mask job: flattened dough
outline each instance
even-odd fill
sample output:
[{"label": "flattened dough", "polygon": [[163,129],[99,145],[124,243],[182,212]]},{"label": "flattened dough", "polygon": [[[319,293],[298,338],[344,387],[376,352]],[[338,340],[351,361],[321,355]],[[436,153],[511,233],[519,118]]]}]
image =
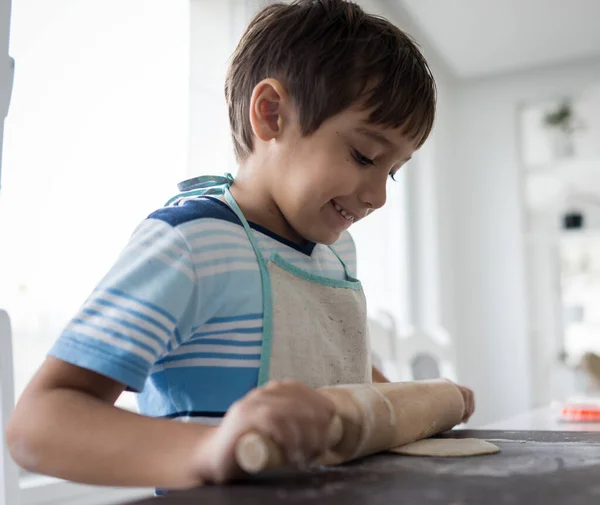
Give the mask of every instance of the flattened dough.
[{"label": "flattened dough", "polygon": [[392,449],[389,452],[406,455],[440,457],[461,457],[481,455],[498,453],[500,450],[497,446],[484,440],[471,438],[463,439],[428,439],[422,440],[403,446]]}]

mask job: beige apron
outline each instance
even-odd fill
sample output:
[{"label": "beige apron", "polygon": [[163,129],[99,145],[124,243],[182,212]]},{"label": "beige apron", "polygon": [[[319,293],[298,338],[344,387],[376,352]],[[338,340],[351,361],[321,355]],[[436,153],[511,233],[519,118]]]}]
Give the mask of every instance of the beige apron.
[{"label": "beige apron", "polygon": [[229,174],[227,177],[199,177],[182,183],[178,186],[183,193],[176,198],[198,195],[223,195],[240,220],[253,247],[260,267],[263,297],[263,329],[260,370],[257,385],[261,386],[270,380],[293,379],[314,387],[338,384],[347,384],[371,382],[372,376],[369,341],[367,332],[366,303],[360,282],[350,276],[346,266],[334,250],[330,248],[344,268],[346,279],[342,281],[318,276],[305,271],[286,261],[275,253],[267,260],[263,257],[251,228],[228,189],[233,180]]},{"label": "beige apron", "polygon": [[366,331],[366,306],[363,292],[358,283],[346,285],[335,285],[331,279],[319,278],[303,271],[275,256],[267,263],[272,293],[272,329],[270,361],[268,379],[294,379],[314,387],[329,385],[371,382],[371,367],[368,337]]}]

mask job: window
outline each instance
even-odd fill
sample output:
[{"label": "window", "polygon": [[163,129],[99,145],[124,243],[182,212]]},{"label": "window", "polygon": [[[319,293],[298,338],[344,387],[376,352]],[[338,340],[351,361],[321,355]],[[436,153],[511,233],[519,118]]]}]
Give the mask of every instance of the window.
[{"label": "window", "polygon": [[176,183],[188,175],[189,4],[184,0],[105,0],[96,3],[83,0],[23,0],[13,3],[10,51],[16,62],[12,101],[5,127],[2,197],[0,201],[0,232],[4,246],[0,250],[0,303],[11,315],[14,335],[16,394],[17,398],[62,329],[117,256],[137,224],[176,190]]},{"label": "window", "polygon": [[[12,4],[10,52],[17,64],[10,110],[5,123],[0,211],[0,306],[7,309],[12,319],[15,360],[15,392],[18,397],[68,320],[113,262],[138,222],[175,192],[177,182],[188,176],[190,12],[189,0],[107,0],[92,2],[84,0],[21,0]],[[80,504],[121,501],[141,492],[103,489],[100,496],[96,488],[29,476],[21,482],[24,504],[73,499]],[[122,406],[131,406],[131,401],[123,401]]]}]

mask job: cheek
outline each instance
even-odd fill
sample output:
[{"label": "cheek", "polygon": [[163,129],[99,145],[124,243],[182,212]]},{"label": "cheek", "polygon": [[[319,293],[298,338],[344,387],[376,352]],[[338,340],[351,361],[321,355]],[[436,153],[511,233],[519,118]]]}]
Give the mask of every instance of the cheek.
[{"label": "cheek", "polygon": [[298,206],[322,207],[333,198],[344,196],[352,193],[360,178],[360,170],[356,165],[346,144],[339,142],[324,142],[309,138],[304,142],[298,143],[293,153],[288,160],[290,171],[293,181],[289,179],[288,193]]}]

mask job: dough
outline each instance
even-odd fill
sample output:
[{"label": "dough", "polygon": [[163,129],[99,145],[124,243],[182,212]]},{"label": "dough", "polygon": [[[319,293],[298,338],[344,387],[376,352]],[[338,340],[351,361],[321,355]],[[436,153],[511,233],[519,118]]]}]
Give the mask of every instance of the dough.
[{"label": "dough", "polygon": [[428,439],[422,440],[403,446],[392,449],[389,452],[406,455],[421,456],[444,457],[460,457],[499,453],[500,449],[495,445],[484,440],[471,438],[463,439]]}]

